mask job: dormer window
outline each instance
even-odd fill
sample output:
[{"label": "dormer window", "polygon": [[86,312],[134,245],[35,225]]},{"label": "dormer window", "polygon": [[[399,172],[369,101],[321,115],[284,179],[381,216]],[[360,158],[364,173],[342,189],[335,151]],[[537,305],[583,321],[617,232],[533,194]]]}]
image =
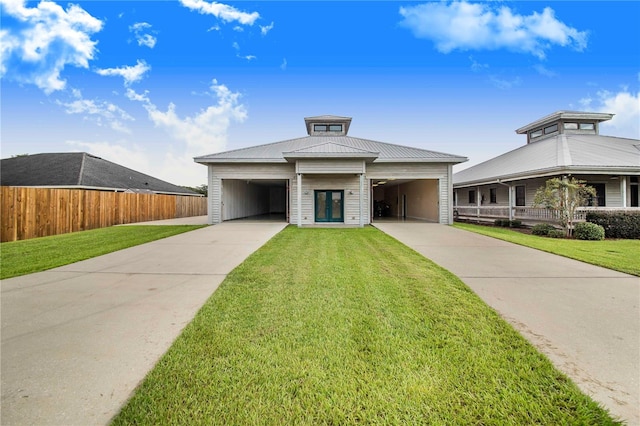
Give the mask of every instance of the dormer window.
[{"label": "dormer window", "polygon": [[579,126],[580,130],[594,130],[595,128],[595,124],[593,123],[580,123]]},{"label": "dormer window", "polygon": [[544,129],[544,133],[546,134],[550,134],[558,131],[558,126],[557,124],[553,124],[553,125],[545,127]]}]

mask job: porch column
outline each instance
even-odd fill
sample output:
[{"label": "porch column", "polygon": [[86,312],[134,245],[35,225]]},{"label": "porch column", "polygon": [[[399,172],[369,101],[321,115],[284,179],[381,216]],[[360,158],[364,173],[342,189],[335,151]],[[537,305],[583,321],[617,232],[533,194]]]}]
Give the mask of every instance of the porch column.
[{"label": "porch column", "polygon": [[302,214],[301,210],[302,204],[302,175],[301,173],[297,173],[297,221],[298,227],[302,227]]},{"label": "porch column", "polygon": [[626,176],[621,176],[620,181],[620,187],[622,202],[622,208],[626,208],[627,206],[627,180]]},{"label": "porch column", "polygon": [[476,215],[479,219],[480,215],[481,197],[480,186],[476,187]]},{"label": "porch column", "polygon": [[364,219],[363,215],[364,209],[364,175],[362,172],[359,177],[359,226],[362,227],[364,226]]},{"label": "porch column", "polygon": [[512,186],[510,185],[508,186],[509,210],[508,208],[509,214],[509,219],[510,221],[513,220],[513,192],[514,190]]}]

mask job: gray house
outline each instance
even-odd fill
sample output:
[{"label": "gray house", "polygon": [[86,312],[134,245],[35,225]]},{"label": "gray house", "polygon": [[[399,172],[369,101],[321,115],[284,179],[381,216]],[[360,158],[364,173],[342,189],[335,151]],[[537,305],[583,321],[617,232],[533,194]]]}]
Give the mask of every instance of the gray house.
[{"label": "gray house", "polygon": [[592,200],[591,205],[579,210],[577,220],[583,220],[588,209],[613,210],[636,210],[639,205],[640,140],[600,135],[600,123],[611,119],[613,114],[567,111],[558,111],[520,128],[515,132],[526,136],[526,145],[454,174],[455,213],[462,218],[492,219],[501,218],[517,219],[531,223],[554,220],[553,213],[546,209],[533,207],[534,193],[550,178],[571,176],[584,181],[597,190],[597,200]]},{"label": "gray house", "polygon": [[386,218],[415,219],[449,224],[453,222],[452,183],[452,166],[468,160],[464,157],[348,136],[352,118],[326,115],[304,118],[307,136],[258,146],[197,157],[195,161],[208,167],[209,206],[209,223],[213,224],[235,219],[266,215],[300,226],[326,225],[345,226],[363,226],[375,220]]}]

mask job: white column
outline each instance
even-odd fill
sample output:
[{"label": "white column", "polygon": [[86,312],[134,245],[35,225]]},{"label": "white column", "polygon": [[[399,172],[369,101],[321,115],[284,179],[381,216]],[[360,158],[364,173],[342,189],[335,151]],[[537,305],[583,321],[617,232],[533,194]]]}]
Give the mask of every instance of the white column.
[{"label": "white column", "polygon": [[302,206],[302,175],[301,173],[297,173],[297,221],[298,227],[302,227],[302,214],[301,210]]},{"label": "white column", "polygon": [[622,202],[622,206],[620,207],[626,208],[627,206],[627,177],[625,176],[621,176],[620,183],[620,187]]},{"label": "white column", "polygon": [[508,187],[509,202],[508,200],[509,206],[509,220],[513,220],[514,215],[513,214],[513,195],[514,189],[510,184]]},{"label": "white column", "polygon": [[364,226],[364,219],[363,215],[364,211],[364,175],[365,174],[361,173],[359,179],[359,226],[362,227]]}]

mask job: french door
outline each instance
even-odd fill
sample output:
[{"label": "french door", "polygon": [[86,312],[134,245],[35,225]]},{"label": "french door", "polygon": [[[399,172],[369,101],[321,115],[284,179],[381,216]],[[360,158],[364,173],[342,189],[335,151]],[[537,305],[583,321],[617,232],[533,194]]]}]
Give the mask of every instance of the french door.
[{"label": "french door", "polygon": [[315,222],[344,222],[344,191],[330,190],[315,190]]}]

